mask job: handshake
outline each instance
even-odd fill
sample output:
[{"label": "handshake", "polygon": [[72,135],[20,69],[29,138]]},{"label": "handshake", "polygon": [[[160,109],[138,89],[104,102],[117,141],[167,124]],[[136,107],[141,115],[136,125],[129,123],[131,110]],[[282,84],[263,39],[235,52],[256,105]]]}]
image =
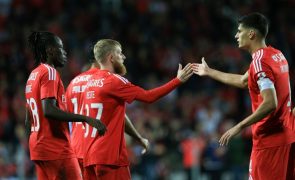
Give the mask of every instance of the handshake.
[{"label": "handshake", "polygon": [[205,61],[204,57],[202,57],[202,62],[201,64],[197,63],[188,63],[182,70],[182,66],[180,63],[179,66],[177,76],[178,79],[183,83],[187,81],[193,74],[196,74],[200,76],[204,76],[209,74],[210,67],[209,69],[209,67]]}]

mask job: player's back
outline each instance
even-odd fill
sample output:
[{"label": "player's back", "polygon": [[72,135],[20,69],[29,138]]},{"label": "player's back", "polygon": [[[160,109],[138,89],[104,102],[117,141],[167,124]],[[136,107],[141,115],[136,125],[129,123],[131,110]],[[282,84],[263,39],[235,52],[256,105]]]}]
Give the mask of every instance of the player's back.
[{"label": "player's back", "polygon": [[[66,95],[67,110],[72,113],[78,114],[82,114],[82,105],[83,103],[81,97],[85,91],[86,85],[93,73],[94,73],[99,69],[95,68],[92,68],[87,71],[84,72],[77,76],[72,80],[67,88]],[[82,159],[84,154],[83,138],[85,129],[84,124],[81,122],[74,122],[72,123],[71,144],[72,146],[74,151],[77,156],[77,157]]]},{"label": "player's back", "polygon": [[120,88],[120,83],[127,83],[128,81],[124,78],[116,74],[113,74],[107,71],[103,70],[99,70],[96,74],[92,76],[92,77],[87,84],[87,87],[84,96],[85,113],[91,117],[101,120],[106,126],[107,130],[104,136],[98,136],[96,129],[91,127],[87,126],[85,134],[85,154],[84,165],[87,166],[93,164],[102,164],[117,165],[121,166],[129,164],[125,142],[124,136],[125,116],[125,100],[123,96],[124,92],[119,92],[124,90]]},{"label": "player's back", "polygon": [[55,120],[45,118],[43,114],[42,105],[42,99],[51,98],[55,98],[57,103],[56,106],[61,109],[65,111],[64,98],[64,88],[62,82],[58,73],[54,68],[46,64],[40,64],[37,68],[32,71],[27,81],[25,92],[27,102],[27,106],[32,117],[31,122],[31,133],[29,142],[31,159],[34,160],[53,160],[74,157],[74,156],[69,140],[69,130],[68,123]]}]

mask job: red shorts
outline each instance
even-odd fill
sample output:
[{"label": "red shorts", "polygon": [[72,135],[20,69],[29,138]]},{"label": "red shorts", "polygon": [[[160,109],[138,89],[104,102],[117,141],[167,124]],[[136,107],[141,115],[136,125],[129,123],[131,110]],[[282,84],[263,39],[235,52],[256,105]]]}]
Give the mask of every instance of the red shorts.
[{"label": "red shorts", "polygon": [[288,145],[270,148],[265,149],[261,150],[252,150],[249,168],[249,180],[289,180],[293,179],[295,180],[295,143]]},{"label": "red shorts", "polygon": [[96,179],[103,180],[130,180],[131,178],[130,172],[128,166],[122,166],[104,165],[92,165],[84,168],[84,180],[98,180]]},{"label": "red shorts", "polygon": [[75,158],[67,158],[69,159],[55,160],[50,160],[46,161],[40,160],[34,160],[35,166],[36,164],[37,178],[39,180],[56,180],[73,179],[82,180],[82,176],[81,171],[79,167],[78,160]]}]

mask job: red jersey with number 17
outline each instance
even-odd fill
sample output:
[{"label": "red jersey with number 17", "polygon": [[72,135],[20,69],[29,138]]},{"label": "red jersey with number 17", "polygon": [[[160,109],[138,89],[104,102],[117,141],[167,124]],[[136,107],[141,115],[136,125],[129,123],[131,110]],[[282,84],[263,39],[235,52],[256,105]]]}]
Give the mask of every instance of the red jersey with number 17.
[{"label": "red jersey with number 17", "polygon": [[36,68],[32,71],[27,81],[25,92],[27,102],[32,119],[31,132],[29,142],[31,160],[54,160],[70,158],[75,157],[75,156],[70,144],[68,123],[46,118],[43,116],[42,103],[42,99],[51,98],[56,99],[56,106],[62,110],[66,110],[65,109],[64,87],[59,74],[56,69],[47,64],[42,63]]},{"label": "red jersey with number 17", "polygon": [[253,149],[261,149],[285,145],[295,142],[295,133],[288,125],[292,119],[291,118],[291,104],[289,76],[289,70],[288,63],[286,59],[282,53],[278,50],[271,47],[268,47],[257,50],[252,56],[253,59],[251,63],[248,71],[249,75],[248,80],[248,85],[252,103],[252,111],[254,112],[259,106],[263,101],[258,84],[258,81],[264,78],[268,78],[273,82],[276,93],[278,104],[276,110],[266,117],[262,119],[256,123],[252,125],[253,143]]},{"label": "red jersey with number 17", "polygon": [[[86,85],[88,81],[92,75],[94,73],[99,69],[97,68],[92,68],[82,73],[74,78],[70,83],[67,88],[66,92],[66,96],[67,110],[72,113],[79,114],[83,113],[82,112],[80,113],[82,106],[81,96],[83,96],[84,91],[86,87]],[[71,143],[74,151],[78,158],[83,159],[84,153],[84,148],[83,143],[85,128],[83,123],[81,122],[73,122],[72,125]]]},{"label": "red jersey with number 17", "polygon": [[85,149],[84,163],[84,167],[95,164],[122,166],[129,165],[124,135],[125,127],[125,102],[130,103],[135,100],[138,100],[146,102],[152,102],[167,94],[180,85],[181,81],[176,78],[160,87],[150,90],[146,90],[134,85],[120,75],[111,73],[106,70],[98,70],[91,78],[88,82],[83,98],[84,98],[84,104],[85,114],[93,118],[99,119],[104,123],[107,128],[107,130],[104,136],[99,136],[96,129],[87,125],[86,128],[84,145]]}]

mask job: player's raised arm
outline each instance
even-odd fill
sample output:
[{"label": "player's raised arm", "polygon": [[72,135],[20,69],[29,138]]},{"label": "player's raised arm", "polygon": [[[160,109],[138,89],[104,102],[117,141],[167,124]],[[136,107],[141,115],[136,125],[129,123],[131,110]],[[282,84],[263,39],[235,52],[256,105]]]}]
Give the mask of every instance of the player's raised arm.
[{"label": "player's raised arm", "polygon": [[204,57],[202,58],[202,62],[201,64],[197,63],[194,63],[193,69],[194,73],[200,76],[207,76],[218,81],[223,83],[226,84],[240,88],[247,88],[248,80],[248,72],[247,72],[243,75],[237,74],[227,73],[216,70],[209,67],[206,62]]},{"label": "player's raised arm", "polygon": [[100,135],[104,135],[106,128],[105,126],[100,120],[85,116],[77,114],[70,113],[63,111],[56,106],[56,100],[52,98],[53,99],[48,99],[43,99],[42,101],[42,105],[44,116],[50,120],[51,119],[62,121],[71,122],[85,122],[94,127],[97,129]]},{"label": "player's raised arm", "polygon": [[182,69],[182,65],[179,64],[178,72],[177,73],[177,77],[173,79],[165,84],[161,86],[150,90],[146,90],[139,87],[136,87],[137,94],[135,98],[135,99],[146,103],[150,103],[154,102],[162,97],[166,95],[179,86],[183,83],[187,81],[193,74],[193,68],[192,70],[193,64],[189,63]]}]

